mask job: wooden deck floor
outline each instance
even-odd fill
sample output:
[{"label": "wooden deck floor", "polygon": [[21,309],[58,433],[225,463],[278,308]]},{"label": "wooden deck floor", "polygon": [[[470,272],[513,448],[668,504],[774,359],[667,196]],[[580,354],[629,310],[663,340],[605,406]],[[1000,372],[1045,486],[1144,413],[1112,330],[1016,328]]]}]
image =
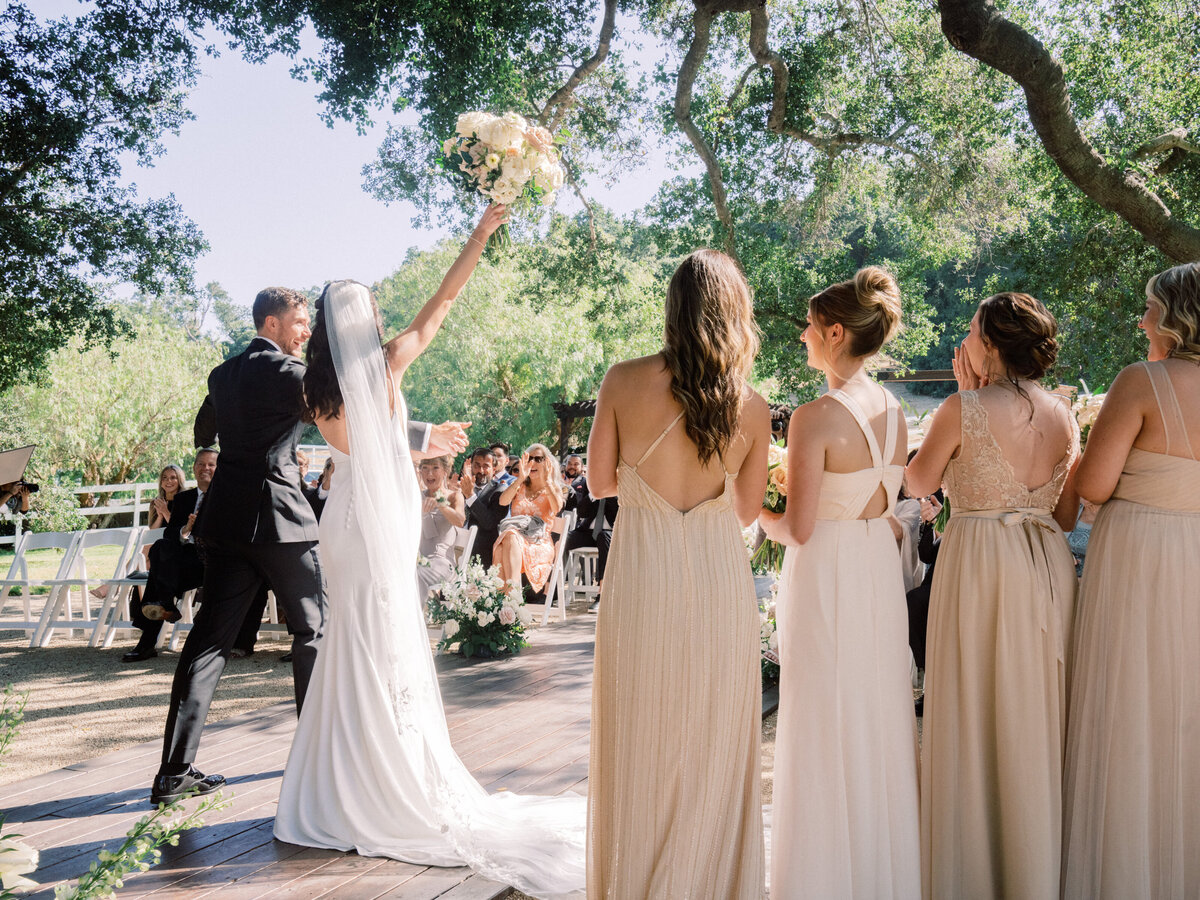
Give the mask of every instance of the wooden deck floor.
[{"label": "wooden deck floor", "polygon": [[[506,895],[508,888],[459,869],[430,868],[352,854],[303,848],[274,840],[271,832],[281,778],[295,726],[293,705],[281,704],[207,727],[196,764],[204,771],[225,774],[234,800],[231,807],[209,816],[203,828],[183,834],[178,848],[164,847],[161,865],[127,879],[121,897],[196,898],[217,894],[221,900],[322,898],[432,900],[482,900]],[[537,793],[586,792],[590,706],[595,617],[584,616],[535,632],[532,645],[517,657],[492,662],[438,657],[441,687],[452,740],[465,764],[487,788]],[[6,832],[15,832],[41,852],[41,866],[33,877],[47,888],[31,896],[50,899],[54,884],[80,876],[102,848],[114,849],[137,820],[150,811],[147,792],[162,748],[155,740],[0,788],[0,809],[6,814]]]}]

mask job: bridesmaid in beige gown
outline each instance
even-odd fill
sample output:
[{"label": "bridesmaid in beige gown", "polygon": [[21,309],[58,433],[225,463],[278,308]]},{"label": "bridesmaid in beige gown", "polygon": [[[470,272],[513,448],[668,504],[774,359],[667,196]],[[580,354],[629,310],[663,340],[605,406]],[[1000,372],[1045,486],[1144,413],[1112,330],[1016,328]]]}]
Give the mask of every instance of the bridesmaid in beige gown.
[{"label": "bridesmaid in beige gown", "polygon": [[785,514],[759,513],[768,537],[787,545],[776,609],[782,673],[776,745],[771,874],[771,895],[788,900],[919,898],[920,892],[917,739],[911,683],[905,591],[898,546],[889,520],[903,475],[908,430],[896,399],[868,376],[864,367],[899,327],[902,303],[894,277],[878,267],[866,267],[851,280],[831,286],[810,300],[809,324],[802,335],[810,366],[826,373],[830,392],[793,412],[788,436],[788,504]]},{"label": "bridesmaid in beige gown", "polygon": [[1030,898],[1052,900],[1059,895],[1062,827],[1062,771],[1066,729],[1068,657],[1076,589],[1075,566],[1062,530],[1073,527],[1077,502],[1068,478],[1078,454],[1078,429],[1063,399],[1045,391],[1037,384],[1054,363],[1057,350],[1055,320],[1038,300],[1025,294],[1005,293],[983,300],[954,363],[961,390],[940,406],[923,446],[907,469],[908,491],[920,497],[944,484],[953,510],[941,545],[930,602],[921,761],[922,880],[926,898]]},{"label": "bridesmaid in beige gown", "polygon": [[1200,263],[1171,268],[1149,280],[1145,313],[1139,325],[1149,337],[1149,360],[1122,370],[1112,385],[1091,434],[1077,478],[1078,492],[1086,499],[1103,505],[1093,526],[1081,589],[1068,740],[1065,806],[1064,898],[1192,898],[1200,896],[1200,555],[1200,293]]},{"label": "bridesmaid in beige gown", "polygon": [[759,345],[749,289],[735,263],[719,251],[700,250],[685,258],[667,288],[664,351],[615,365],[601,385],[589,447],[587,483],[594,498],[619,495],[621,510],[614,531],[597,622],[589,777],[587,890],[588,898],[727,900],[759,898],[764,890],[764,854],[760,788],[761,691],[758,607],[741,527],[755,520],[766,485],[770,419],[768,406],[745,382]]}]

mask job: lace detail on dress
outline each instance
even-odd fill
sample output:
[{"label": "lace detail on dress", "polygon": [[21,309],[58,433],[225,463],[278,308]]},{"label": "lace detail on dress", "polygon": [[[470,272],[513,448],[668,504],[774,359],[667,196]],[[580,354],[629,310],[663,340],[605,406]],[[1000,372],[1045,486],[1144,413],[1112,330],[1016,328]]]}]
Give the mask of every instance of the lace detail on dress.
[{"label": "lace detail on dress", "polygon": [[1071,433],[1064,455],[1055,466],[1051,479],[1045,484],[1031,490],[1017,480],[1011,465],[1005,457],[991,430],[986,409],[974,391],[963,391],[960,395],[962,406],[962,444],[959,457],[950,461],[944,475],[944,483],[954,509],[959,510],[1011,508],[1053,509],[1057,503],[1071,466],[1079,451],[1079,431],[1072,419]]}]

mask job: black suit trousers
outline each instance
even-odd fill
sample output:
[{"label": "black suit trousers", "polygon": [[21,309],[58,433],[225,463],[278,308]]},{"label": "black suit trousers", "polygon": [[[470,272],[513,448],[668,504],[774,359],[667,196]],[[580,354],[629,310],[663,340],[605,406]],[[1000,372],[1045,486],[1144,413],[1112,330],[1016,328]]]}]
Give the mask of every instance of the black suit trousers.
[{"label": "black suit trousers", "polygon": [[293,673],[297,713],[302,706],[324,628],[325,600],[318,550],[316,541],[259,544],[207,540],[203,549],[205,558],[204,598],[186,641],[175,672],[167,720],[162,761],[164,766],[190,764],[195,758],[203,725],[218,681],[241,628],[264,585],[270,586],[288,618],[288,632],[292,634]]}]

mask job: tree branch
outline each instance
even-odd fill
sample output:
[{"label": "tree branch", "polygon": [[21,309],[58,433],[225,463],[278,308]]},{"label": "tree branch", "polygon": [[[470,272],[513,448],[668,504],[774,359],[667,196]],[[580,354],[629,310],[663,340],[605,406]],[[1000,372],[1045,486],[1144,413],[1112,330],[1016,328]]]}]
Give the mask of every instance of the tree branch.
[{"label": "tree branch", "polygon": [[904,124],[887,137],[870,136],[864,133],[839,131],[829,135],[822,135],[802,130],[787,124],[787,93],[790,75],[786,62],[768,46],[769,19],[764,0],[749,12],[751,25],[749,41],[750,49],[759,67],[770,67],[773,78],[772,107],[768,115],[767,127],[770,131],[807,143],[819,151],[835,156],[844,150],[857,149],[868,146],[890,149],[909,157],[922,166],[933,179],[940,180],[940,175],[934,166],[920,155],[899,142],[909,127]]},{"label": "tree branch", "polygon": [[615,28],[615,18],[617,7],[617,0],[605,0],[603,18],[596,51],[573,71],[565,83],[553,93],[544,106],[539,117],[539,124],[545,126],[552,132],[558,128],[573,102],[574,90],[603,63],[609,52],[611,41]]},{"label": "tree branch", "polygon": [[721,8],[718,4],[707,4],[700,0],[696,0],[696,8],[693,14],[693,38],[679,70],[674,108],[674,118],[703,161],[708,175],[717,217],[725,228],[725,251],[737,260],[735,227],[729,209],[720,163],[691,116],[692,91],[695,78],[707,55],[712,20]]},{"label": "tree branch", "polygon": [[1121,217],[1154,246],[1176,262],[1200,259],[1200,230],[1174,218],[1165,203],[1134,174],[1128,174],[1107,163],[1084,136],[1075,119],[1061,66],[1038,40],[997,11],[992,0],[940,0],[941,29],[953,47],[1012,78],[1025,92],[1030,120],[1048,155],[1070,181],[1099,206]]},{"label": "tree branch", "polygon": [[1200,153],[1200,145],[1189,142],[1187,129],[1177,128],[1152,139],[1131,153],[1134,160],[1161,153],[1169,153],[1168,157],[1157,166],[1154,171],[1156,175],[1165,175],[1177,168],[1186,158],[1188,154]]}]

